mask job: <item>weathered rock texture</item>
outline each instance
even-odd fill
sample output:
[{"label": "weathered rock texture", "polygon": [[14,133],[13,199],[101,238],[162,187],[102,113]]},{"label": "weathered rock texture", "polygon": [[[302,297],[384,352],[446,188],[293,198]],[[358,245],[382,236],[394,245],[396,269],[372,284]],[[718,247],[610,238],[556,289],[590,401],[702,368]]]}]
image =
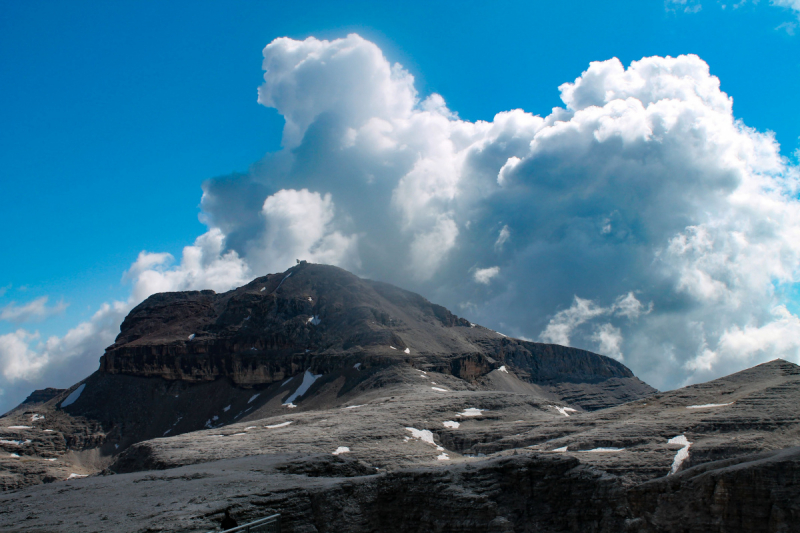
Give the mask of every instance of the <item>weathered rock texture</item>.
[{"label": "weathered rock texture", "polygon": [[136,308],[124,323],[119,337],[102,358],[101,370],[67,390],[39,391],[0,421],[0,531],[204,531],[217,525],[225,508],[232,506],[240,523],[275,511],[283,514],[283,532],[376,531],[685,532],[792,531],[798,521],[797,445],[800,440],[800,367],[780,359],[710,382],[658,394],[617,361],[581,350],[514,340],[466,321],[410,292],[356,277],[333,267],[301,265],[285,273],[266,277],[229,293],[196,292],[155,295]]}]

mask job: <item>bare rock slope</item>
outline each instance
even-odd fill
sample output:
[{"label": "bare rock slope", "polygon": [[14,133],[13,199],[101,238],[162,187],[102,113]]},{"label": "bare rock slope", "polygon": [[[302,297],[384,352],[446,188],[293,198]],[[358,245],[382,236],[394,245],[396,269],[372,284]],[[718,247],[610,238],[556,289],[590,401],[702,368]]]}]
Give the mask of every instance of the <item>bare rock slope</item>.
[{"label": "bare rock slope", "polygon": [[457,317],[419,296],[385,284],[363,280],[334,267],[303,264],[281,274],[264,277],[228,293],[197,292],[154,295],[130,313],[116,342],[105,351],[99,371],[67,390],[40,391],[0,420],[0,528],[4,531],[198,531],[213,529],[229,506],[241,522],[280,511],[284,531],[587,531],[591,532],[792,531],[798,522],[798,464],[800,367],[780,359],[714,381],[660,394],[640,381],[619,362],[590,352],[511,339]]}]

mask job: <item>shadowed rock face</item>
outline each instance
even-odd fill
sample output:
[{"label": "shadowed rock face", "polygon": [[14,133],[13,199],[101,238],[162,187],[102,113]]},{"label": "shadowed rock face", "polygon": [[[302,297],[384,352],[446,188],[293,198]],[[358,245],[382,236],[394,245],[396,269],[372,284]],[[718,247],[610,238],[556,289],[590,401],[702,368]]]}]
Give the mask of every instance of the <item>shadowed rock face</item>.
[{"label": "shadowed rock face", "polygon": [[[155,294],[131,311],[123,323],[118,338],[101,359],[101,372],[156,377],[194,382],[212,381],[223,376],[244,387],[278,382],[307,369],[326,374],[342,366],[343,357],[356,358],[366,366],[404,362],[453,375],[472,382],[502,365],[512,366],[523,380],[547,386],[558,385],[575,403],[589,409],[602,408],[654,392],[617,361],[579,349],[516,340],[471,323],[413,293],[383,283],[364,280],[336,267],[303,263],[283,273],[265,276],[237,289],[220,295],[210,291],[199,291]],[[615,378],[613,386],[597,388],[593,385]],[[592,397],[601,388],[604,394]]]}]

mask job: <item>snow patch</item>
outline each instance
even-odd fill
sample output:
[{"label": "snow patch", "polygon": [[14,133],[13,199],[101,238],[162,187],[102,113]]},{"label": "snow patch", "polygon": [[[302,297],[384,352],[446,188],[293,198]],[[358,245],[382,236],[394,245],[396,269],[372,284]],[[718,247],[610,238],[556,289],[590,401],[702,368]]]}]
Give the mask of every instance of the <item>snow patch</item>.
[{"label": "snow patch", "polygon": [[315,326],[319,325],[321,322],[321,321],[318,316],[319,315],[314,315],[308,319],[307,322],[310,323]]},{"label": "snow patch", "polygon": [[443,423],[444,427],[456,429],[460,426],[460,423],[455,421],[444,421]]},{"label": "snow patch", "polygon": [[436,446],[434,441],[432,432],[428,430],[420,430],[410,427],[404,428],[410,432],[411,432],[412,438],[418,439],[422,441],[430,444]]},{"label": "snow patch", "polygon": [[87,475],[78,474],[74,473],[71,473],[67,479],[71,479],[82,478],[87,477]]},{"label": "snow patch", "polygon": [[286,421],[288,422],[279,423],[279,424],[263,426],[266,428],[270,429],[274,429],[278,428],[285,427],[293,423],[293,421]]},{"label": "snow patch", "polygon": [[259,292],[261,292],[265,291],[266,287],[262,287]]},{"label": "snow patch", "polygon": [[237,436],[246,435],[246,433],[242,432],[237,432],[239,433],[235,433],[230,436]]},{"label": "snow patch", "polygon": [[283,404],[285,407],[290,408],[294,408],[298,407],[296,405],[292,403],[287,403],[289,404]]},{"label": "snow patch", "polygon": [[256,393],[249,399],[247,403],[252,403],[259,395],[260,397],[260,393]]},{"label": "snow patch", "polygon": [[171,432],[171,429],[167,429],[163,434],[162,436],[166,436],[167,434]]},{"label": "snow patch", "polygon": [[311,297],[309,297],[306,299],[310,302],[314,302],[313,301]]},{"label": "snow patch", "polygon": [[445,389],[438,387],[431,387],[433,390],[443,392],[450,392],[446,389]]},{"label": "snow patch", "polygon": [[37,414],[33,414],[31,418],[31,422],[35,422],[35,421],[44,419],[46,417],[43,415]]},{"label": "snow patch", "polygon": [[302,382],[295,392],[288,398],[286,400],[283,405],[289,406],[293,404],[293,401],[302,396],[306,393],[316,380],[322,376],[322,374],[318,375],[314,375],[310,370],[306,370]]},{"label": "snow patch", "polygon": [[437,460],[442,461],[446,461],[450,459],[448,455],[448,454],[444,452],[437,456]]},{"label": "snow patch", "polygon": [[9,455],[10,457],[19,458],[20,456],[18,454],[14,453],[10,453]]},{"label": "snow patch", "polygon": [[73,404],[78,399],[85,388],[86,384],[81,384],[78,388],[71,393],[62,403],[61,406],[62,408]]},{"label": "snow patch", "polygon": [[596,453],[615,452],[622,451],[626,448],[608,447],[599,447],[594,449],[586,450],[577,450],[579,451],[589,453]]},{"label": "snow patch", "polygon": [[286,380],[282,383],[282,386],[284,386],[292,380],[294,376],[292,377],[291,377]]},{"label": "snow patch", "polygon": [[217,421],[219,418],[219,417],[215,415],[216,416],[213,416],[211,420],[213,421]]},{"label": "snow patch", "polygon": [[230,410],[231,409],[231,405],[227,405],[229,406],[223,408],[223,411],[226,412]]},{"label": "snow patch", "polygon": [[17,425],[13,426],[8,426],[8,429],[32,429],[32,426],[22,425]]},{"label": "snow patch", "polygon": [[354,405],[345,407],[342,409],[352,409],[357,408],[363,406],[363,404],[359,404],[361,405]]},{"label": "snow patch", "polygon": [[9,444],[18,446],[22,446],[31,442],[30,440],[12,440],[0,439],[0,444]]},{"label": "snow patch", "polygon": [[497,370],[504,373],[508,373],[508,371],[505,365],[502,366],[497,369]]},{"label": "snow patch", "polygon": [[456,414],[456,416],[463,417],[474,417],[483,416],[482,414],[485,409],[473,408],[467,408],[461,413]]},{"label": "snow patch", "polygon": [[409,354],[410,354],[410,349],[408,348],[407,347],[404,351],[404,353]]},{"label": "snow patch", "polygon": [[735,402],[728,402],[730,403],[718,404],[712,404],[694,405],[688,406],[685,408],[690,409],[697,409],[710,408],[721,407],[730,405]]},{"label": "snow patch", "polygon": [[44,432],[54,432],[54,430],[50,429],[45,429]]},{"label": "snow patch", "polygon": [[350,451],[349,447],[340,446],[331,454],[335,455],[339,455],[345,453],[350,453]]},{"label": "snow patch", "polygon": [[360,370],[361,364],[362,363],[358,363],[354,364],[353,368],[357,369],[355,370]]},{"label": "snow patch", "polygon": [[257,426],[249,426],[245,428],[245,431],[249,431],[248,430],[257,428]]},{"label": "snow patch", "polygon": [[550,406],[551,407],[555,408],[559,413],[567,417],[569,417],[569,412],[577,412],[577,410],[573,408],[568,407]]},{"label": "snow patch", "polygon": [[568,446],[565,446],[551,450],[554,452],[567,452],[568,450]]},{"label": "snow patch", "polygon": [[674,457],[671,469],[668,475],[673,475],[679,470],[685,460],[688,459],[689,454],[689,450],[692,444],[684,435],[679,435],[668,440],[668,444],[675,444],[683,446],[678,451]]},{"label": "snow patch", "polygon": [[393,346],[390,345],[389,347],[394,350],[397,350],[397,348]]},{"label": "snow patch", "polygon": [[57,458],[48,458],[44,460],[48,461],[53,462],[57,460]]},{"label": "snow patch", "polygon": [[188,336],[188,340],[190,340],[190,341],[194,339],[196,335],[194,334],[192,334]]}]

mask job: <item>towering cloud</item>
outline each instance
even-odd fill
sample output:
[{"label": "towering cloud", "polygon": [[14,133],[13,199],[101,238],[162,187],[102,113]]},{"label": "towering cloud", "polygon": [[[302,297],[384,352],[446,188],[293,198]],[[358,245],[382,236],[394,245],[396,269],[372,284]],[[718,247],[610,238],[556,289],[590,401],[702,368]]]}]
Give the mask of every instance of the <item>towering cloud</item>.
[{"label": "towering cloud", "polygon": [[188,248],[180,264],[169,268],[165,254],[142,254],[127,275],[135,283],[130,305],[154,291],[194,288],[226,289],[252,276],[286,269],[298,258],[341,265],[360,274],[405,286],[504,333],[595,350],[622,360],[653,386],[667,388],[723,374],[777,356],[798,361],[800,322],[788,298],[800,267],[800,203],[796,200],[800,174],[781,154],[772,134],[755,131],[733,116],[733,102],[698,56],[649,57],[625,67],[616,59],[593,63],[576,79],[559,87],[564,105],[541,117],[518,109],[499,113],[490,121],[461,121],[438,94],[420,98],[408,71],[387,61],[378,47],[356,35],[332,41],[277,39],[264,48],[264,83],[259,89],[259,101],[285,116],[282,151],[269,154],[248,172],[205,182],[202,208],[209,231]]}]

